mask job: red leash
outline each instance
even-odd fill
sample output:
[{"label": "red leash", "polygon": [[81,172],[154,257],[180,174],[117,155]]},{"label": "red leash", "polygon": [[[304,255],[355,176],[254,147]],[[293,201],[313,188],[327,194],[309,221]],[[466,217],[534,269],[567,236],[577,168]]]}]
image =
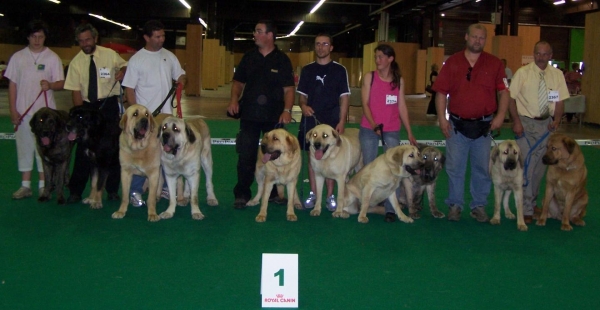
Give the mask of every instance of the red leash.
[{"label": "red leash", "polygon": [[33,102],[28,108],[20,117],[18,121],[18,124],[14,126],[14,131],[17,132],[19,125],[22,121],[23,119],[31,109],[37,100],[38,100],[42,93],[44,94],[45,103],[46,107],[48,107],[48,103],[46,91],[43,90],[42,89],[36,98]]},{"label": "red leash", "polygon": [[179,83],[176,90],[177,109],[177,116],[180,118],[182,118],[181,99],[183,87],[184,86],[180,83]]}]

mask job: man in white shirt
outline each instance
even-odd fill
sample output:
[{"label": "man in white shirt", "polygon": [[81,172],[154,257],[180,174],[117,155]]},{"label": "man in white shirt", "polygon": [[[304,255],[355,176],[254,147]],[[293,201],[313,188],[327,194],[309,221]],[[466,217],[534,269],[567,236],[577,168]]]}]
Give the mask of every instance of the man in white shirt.
[{"label": "man in white shirt", "polygon": [[[143,36],[146,42],[145,46],[129,59],[128,68],[123,83],[126,88],[127,101],[127,105],[140,104],[145,106],[152,112],[159,108],[160,104],[164,101],[173,85],[173,80],[184,86],[186,81],[185,73],[175,55],[171,52],[163,48],[165,37],[164,25],[160,22],[156,20],[150,20],[144,25],[143,32]],[[142,199],[143,187],[145,177],[134,175],[131,186],[130,193],[131,193],[130,202],[133,206],[138,207],[145,203]],[[161,113],[172,114],[172,108],[169,102],[161,108]],[[160,196],[167,199],[168,191],[163,185],[163,194]]]}]

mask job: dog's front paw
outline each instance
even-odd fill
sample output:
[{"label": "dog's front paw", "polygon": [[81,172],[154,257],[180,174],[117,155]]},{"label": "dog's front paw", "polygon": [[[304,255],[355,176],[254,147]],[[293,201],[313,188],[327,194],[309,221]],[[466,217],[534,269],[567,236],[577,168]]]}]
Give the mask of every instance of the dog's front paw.
[{"label": "dog's front paw", "polygon": [[203,220],[205,216],[200,212],[196,213],[192,213],[192,219],[197,220]]},{"label": "dog's front paw", "polygon": [[125,217],[125,212],[124,212],[117,211],[113,213],[112,216],[113,219],[121,219]]},{"label": "dog's front paw", "polygon": [[361,223],[368,223],[369,221],[368,217],[364,216],[359,216],[358,218],[358,222]]},{"label": "dog's front paw", "polygon": [[88,197],[82,200],[83,205],[84,204],[89,204],[93,202],[94,201],[90,198]]},{"label": "dog's front paw", "polygon": [[537,218],[536,225],[539,226],[545,226],[546,224],[546,219],[543,219],[539,218],[538,220]]},{"label": "dog's front paw", "polygon": [[[337,210],[332,213],[332,217],[337,218],[344,218],[344,212],[345,213],[347,214],[347,213],[340,210]],[[346,219],[348,216],[345,217]]]},{"label": "dog's front paw", "polygon": [[103,208],[102,202],[100,201],[92,201],[90,204],[90,208],[93,209],[99,209]]},{"label": "dog's front paw", "polygon": [[190,199],[185,197],[183,198],[177,198],[176,201],[176,205],[179,206],[183,207],[188,205],[190,201]]},{"label": "dog's front paw", "polygon": [[294,202],[294,208],[298,210],[302,210],[304,209],[303,205],[299,202]]},{"label": "dog's front paw", "polygon": [[574,218],[570,221],[575,225],[580,226],[585,226],[585,221],[579,218]]},{"label": "dog's front paw", "polygon": [[510,219],[512,220],[516,218],[516,217],[512,212],[510,213],[505,213],[505,218]]},{"label": "dog's front paw", "polygon": [[527,231],[528,229],[527,225],[523,224],[519,224],[521,225],[518,225],[518,230],[521,231]]},{"label": "dog's front paw", "polygon": [[147,220],[150,222],[156,222],[160,220],[160,217],[156,214],[149,214]]},{"label": "dog's front paw", "polygon": [[218,206],[219,203],[217,199],[216,198],[214,199],[207,199],[207,204],[210,206]]},{"label": "dog's front paw", "polygon": [[408,217],[400,218],[399,217],[400,221],[401,221],[405,223],[413,223],[414,221],[413,219],[407,216]]},{"label": "dog's front paw", "polygon": [[169,219],[173,217],[173,213],[168,212],[164,211],[166,212],[163,212],[159,215],[161,219]]},{"label": "dog's front paw", "polygon": [[255,199],[248,201],[246,204],[246,206],[254,206],[258,205],[259,201],[257,200],[253,200]]},{"label": "dog's front paw", "polygon": [[310,215],[313,216],[320,216],[321,212],[321,210],[313,209],[312,211],[311,209]]},{"label": "dog's front paw", "polygon": [[413,212],[415,213],[411,213],[409,214],[410,218],[415,219],[419,219],[421,218],[421,214],[417,211]]},{"label": "dog's front paw", "polygon": [[262,215],[260,214],[256,216],[255,220],[256,222],[260,222],[261,223],[266,221],[266,215]]},{"label": "dog's front paw", "polygon": [[57,198],[57,204],[62,205],[66,203],[66,201],[64,197],[65,196],[61,196]]},{"label": "dog's front paw", "polygon": [[294,214],[287,214],[287,220],[289,221],[293,221],[293,222],[297,221],[297,216]]},{"label": "dog's front paw", "polygon": [[561,226],[561,230],[565,231],[569,231],[573,230],[572,226],[569,224],[562,224]]},{"label": "dog's front paw", "polygon": [[432,211],[431,213],[434,218],[444,218],[445,216],[445,214],[441,212],[436,210],[437,211]]},{"label": "dog's front paw", "polygon": [[490,219],[490,224],[495,225],[500,225],[501,221],[499,218],[493,217],[494,218]]},{"label": "dog's front paw", "polygon": [[41,196],[38,198],[38,202],[46,202],[50,200],[51,199],[47,196]]}]

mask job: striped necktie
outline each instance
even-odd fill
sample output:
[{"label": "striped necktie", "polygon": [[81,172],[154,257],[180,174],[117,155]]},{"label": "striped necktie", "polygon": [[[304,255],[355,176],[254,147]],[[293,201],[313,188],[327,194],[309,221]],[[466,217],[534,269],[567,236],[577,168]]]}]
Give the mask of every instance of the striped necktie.
[{"label": "striped necktie", "polygon": [[540,116],[541,118],[545,118],[549,115],[548,104],[548,98],[547,87],[545,82],[545,78],[544,76],[545,72],[540,72],[539,75],[540,79],[539,81],[538,96],[539,110]]}]

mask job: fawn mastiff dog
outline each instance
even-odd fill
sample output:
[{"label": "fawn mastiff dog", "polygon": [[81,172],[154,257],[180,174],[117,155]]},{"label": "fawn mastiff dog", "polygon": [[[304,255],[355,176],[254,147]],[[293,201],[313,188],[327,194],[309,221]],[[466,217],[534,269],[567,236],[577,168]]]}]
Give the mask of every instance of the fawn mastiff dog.
[{"label": "fawn mastiff dog", "polygon": [[122,198],[120,208],[112,214],[112,218],[119,219],[124,217],[128,209],[131,182],[133,174],[145,176],[148,178],[149,187],[147,203],[148,213],[148,221],[155,222],[161,220],[156,212],[157,192],[159,180],[160,168],[160,159],[161,153],[159,140],[157,126],[151,112],[143,105],[136,104],[129,107],[125,112],[120,121],[120,126],[122,130],[119,140],[119,157],[121,168]]},{"label": "fawn mastiff dog", "polygon": [[199,221],[205,217],[199,209],[198,196],[198,191],[200,179],[200,170],[204,169],[206,180],[207,202],[210,206],[219,205],[215,195],[212,180],[213,164],[209,129],[206,123],[199,117],[189,118],[185,120],[171,116],[163,120],[160,127],[160,141],[162,145],[161,160],[168,186],[170,199],[168,209],[160,214],[161,219],[167,219],[173,216],[177,205],[187,205],[187,198],[183,195],[182,184],[177,185],[179,176],[183,176],[188,184],[191,191],[191,208],[192,218]]},{"label": "fawn mastiff dog", "polygon": [[[351,210],[356,209],[356,203],[360,200],[360,212],[358,218],[359,223],[369,223],[366,214],[370,207],[375,205],[385,199],[389,199],[396,213],[400,220],[406,223],[412,223],[413,219],[405,215],[402,211],[395,193],[396,190],[400,184],[402,178],[407,178],[411,175],[415,175],[419,174],[424,162],[416,146],[408,145],[402,145],[391,148],[364,167],[356,174],[350,180],[347,185],[348,193],[346,196],[346,209]],[[344,211],[343,217],[348,218],[348,212]]]},{"label": "fawn mastiff dog", "polygon": [[331,126],[324,124],[316,126],[306,133],[306,141],[310,142],[309,155],[309,159],[315,175],[316,187],[316,202],[315,207],[309,214],[313,216],[319,216],[322,208],[322,201],[323,185],[326,178],[333,179],[337,182],[338,192],[338,205],[333,215],[335,217],[341,217],[343,213],[346,180],[351,170],[359,171],[362,166],[362,156],[359,138],[359,130],[355,128],[349,128],[345,129],[344,134],[340,134]]},{"label": "fawn mastiff dog", "polygon": [[302,208],[297,192],[296,187],[298,177],[301,167],[301,150],[299,144],[298,139],[284,129],[275,129],[263,135],[258,153],[255,175],[258,185],[258,190],[256,196],[246,204],[250,207],[258,204],[260,198],[262,197],[260,211],[255,220],[258,222],[265,222],[267,217],[267,209],[270,192],[274,184],[281,185],[286,185],[288,198],[287,209],[287,221],[298,221],[293,208]]},{"label": "fawn mastiff dog", "polygon": [[568,136],[554,133],[549,137],[547,145],[547,151],[542,160],[544,164],[548,165],[546,176],[546,185],[545,194],[542,211],[536,224],[540,226],[544,226],[548,217],[561,220],[561,230],[568,231],[572,230],[571,222],[578,226],[585,226],[584,218],[586,214],[586,210],[588,202],[588,194],[586,189],[587,177],[587,169],[585,165],[584,157],[579,146],[575,140]]},{"label": "fawn mastiff dog", "polygon": [[523,157],[515,140],[506,140],[501,143],[492,149],[489,164],[489,170],[494,186],[494,195],[495,199],[494,214],[490,222],[493,225],[500,225],[500,215],[501,203],[503,203],[506,218],[510,219],[514,219],[515,215],[510,211],[509,204],[510,193],[513,192],[517,213],[517,228],[521,231],[527,231],[527,226],[524,221],[523,208]]}]

